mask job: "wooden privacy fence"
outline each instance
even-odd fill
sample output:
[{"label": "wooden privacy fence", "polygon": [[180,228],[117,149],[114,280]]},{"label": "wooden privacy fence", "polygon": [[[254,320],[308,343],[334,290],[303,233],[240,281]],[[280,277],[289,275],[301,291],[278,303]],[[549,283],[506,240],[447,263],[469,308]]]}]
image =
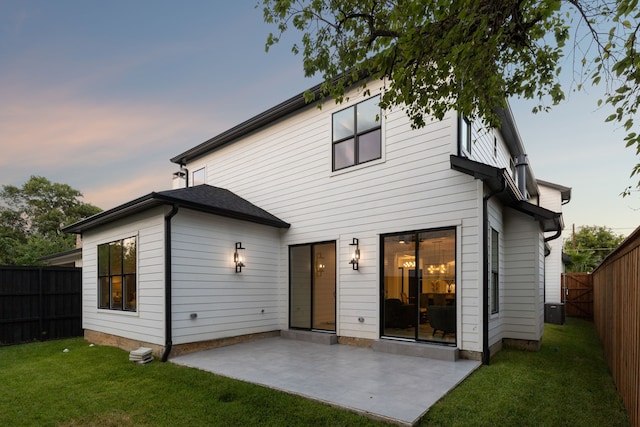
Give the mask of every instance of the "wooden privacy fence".
[{"label": "wooden privacy fence", "polygon": [[43,340],[82,336],[81,305],[82,297],[81,268],[63,267],[0,267],[0,346],[38,340]]},{"label": "wooden privacy fence", "polygon": [[566,316],[577,317],[589,320],[593,320],[593,286],[592,275],[589,273],[566,273],[562,275],[561,285],[562,287],[563,302],[565,303],[565,312]]},{"label": "wooden privacy fence", "polygon": [[633,426],[640,426],[640,226],[613,252],[593,271],[594,295],[594,321],[604,348],[604,354],[613,376],[618,390],[623,400]]}]

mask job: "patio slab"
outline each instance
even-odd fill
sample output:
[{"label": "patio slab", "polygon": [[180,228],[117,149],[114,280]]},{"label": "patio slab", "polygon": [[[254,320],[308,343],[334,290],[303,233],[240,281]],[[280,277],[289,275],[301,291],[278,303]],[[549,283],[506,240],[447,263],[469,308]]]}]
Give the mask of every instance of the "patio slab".
[{"label": "patio slab", "polygon": [[313,399],[369,416],[403,425],[413,425],[437,401],[478,367],[481,362],[466,360],[459,360],[454,362],[378,352],[371,349],[347,345],[326,345],[273,337],[193,353],[172,358],[171,362],[204,370],[220,375],[261,385]]}]

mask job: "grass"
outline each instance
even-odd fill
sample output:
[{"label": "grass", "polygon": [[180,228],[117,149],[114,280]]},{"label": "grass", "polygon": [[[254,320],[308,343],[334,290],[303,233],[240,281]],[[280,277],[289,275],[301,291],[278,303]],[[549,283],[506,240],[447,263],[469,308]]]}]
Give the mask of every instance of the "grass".
[{"label": "grass", "polygon": [[621,399],[618,394],[603,356],[602,349],[593,323],[569,317],[565,326],[545,324],[542,348],[539,352],[528,352],[510,349],[504,349],[495,355],[488,366],[483,366],[436,404],[423,419],[420,426],[488,426],[498,424],[502,426],[628,426],[629,422]]},{"label": "grass", "polygon": [[0,426],[7,426],[191,426],[216,425],[233,426],[295,426],[299,425],[346,426],[378,425],[361,416],[298,397],[258,386],[217,376],[191,368],[155,361],[146,365],[138,365],[128,361],[128,353],[115,348],[99,346],[92,347],[80,338],[0,348]]},{"label": "grass", "polygon": [[[181,366],[156,362],[139,366],[128,361],[127,353],[115,348],[89,345],[81,338],[0,348],[0,425],[23,426],[198,426],[202,425],[281,426],[364,426],[381,424],[360,416],[299,397]],[[546,325],[542,351],[534,353],[505,349],[495,355],[490,366],[483,366],[434,406],[420,422],[420,426],[512,426],[598,426],[627,426],[628,419],[602,356],[602,351],[592,323],[570,319],[565,326]]]}]

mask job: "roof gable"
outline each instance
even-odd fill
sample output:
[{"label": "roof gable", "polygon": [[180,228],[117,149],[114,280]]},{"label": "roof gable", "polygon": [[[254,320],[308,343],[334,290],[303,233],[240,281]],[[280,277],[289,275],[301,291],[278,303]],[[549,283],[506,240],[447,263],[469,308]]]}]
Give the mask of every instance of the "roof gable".
[{"label": "roof gable", "polygon": [[571,199],[571,188],[558,184],[553,183],[539,179],[538,178],[537,182],[539,186],[544,186],[555,190],[560,192],[562,201],[564,203],[568,203]]},{"label": "roof gable", "polygon": [[[232,143],[249,134],[273,123],[310,105],[305,98],[305,93],[310,92],[316,100],[327,99],[322,97],[322,84],[318,84],[306,91],[290,98],[279,104],[221,133],[170,159],[172,163],[184,165],[219,148]],[[525,153],[524,147],[508,102],[505,107],[496,108],[496,113],[501,121],[500,131],[503,135],[508,148],[513,158]],[[533,197],[538,194],[535,177],[531,166],[527,165],[527,190]],[[359,81],[366,80],[368,76],[363,76]]]},{"label": "roof gable", "polygon": [[[183,165],[218,148],[228,144],[252,132],[310,105],[305,99],[305,92],[303,92],[227,130],[192,148],[170,159],[172,163]],[[321,85],[319,84],[308,90],[317,100],[320,95],[321,91]]]},{"label": "roof gable", "polygon": [[153,192],[134,200],[114,208],[97,214],[66,227],[62,231],[70,233],[81,233],[86,230],[111,222],[154,207],[165,205],[182,207],[216,215],[282,228],[289,228],[291,225],[226,189],[204,184],[192,187],[158,192]]}]

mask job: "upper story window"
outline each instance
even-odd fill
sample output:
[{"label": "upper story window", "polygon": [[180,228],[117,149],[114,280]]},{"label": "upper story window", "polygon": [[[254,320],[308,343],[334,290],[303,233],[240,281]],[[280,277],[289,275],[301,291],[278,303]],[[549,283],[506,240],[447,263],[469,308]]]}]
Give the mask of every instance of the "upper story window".
[{"label": "upper story window", "polygon": [[194,171],[192,174],[192,186],[196,186],[198,185],[205,184],[205,169],[204,167]]},{"label": "upper story window", "polygon": [[459,130],[460,128],[459,137],[459,145],[462,151],[468,155],[471,155],[472,149],[472,134],[471,123],[467,117],[461,116],[459,124]]},{"label": "upper story window", "polygon": [[333,170],[335,171],[381,158],[381,124],[379,103],[381,96],[376,96],[333,114],[332,120],[332,128]]},{"label": "upper story window", "polygon": [[494,133],[494,158],[497,158],[498,150],[498,144],[497,137]]},{"label": "upper story window", "polygon": [[137,287],[137,261],[136,238],[132,237],[98,245],[98,308],[115,310],[136,311],[137,301],[136,297]]}]

